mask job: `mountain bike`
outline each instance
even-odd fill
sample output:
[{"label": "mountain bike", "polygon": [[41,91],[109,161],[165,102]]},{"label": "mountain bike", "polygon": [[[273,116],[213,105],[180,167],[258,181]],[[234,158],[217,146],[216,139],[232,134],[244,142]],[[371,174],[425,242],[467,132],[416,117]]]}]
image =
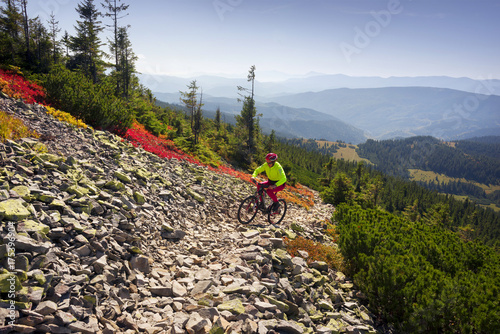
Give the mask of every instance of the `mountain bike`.
[{"label": "mountain bike", "polygon": [[[285,216],[287,209],[286,201],[283,199],[278,199],[279,207],[275,210],[271,209],[273,203],[265,190],[266,186],[260,183],[261,187],[252,195],[244,199],[241,203],[238,209],[238,219],[240,223],[247,224],[253,221],[258,211],[260,211],[264,214],[267,215],[269,223],[275,225],[280,223]],[[270,202],[269,206],[265,205]]]}]

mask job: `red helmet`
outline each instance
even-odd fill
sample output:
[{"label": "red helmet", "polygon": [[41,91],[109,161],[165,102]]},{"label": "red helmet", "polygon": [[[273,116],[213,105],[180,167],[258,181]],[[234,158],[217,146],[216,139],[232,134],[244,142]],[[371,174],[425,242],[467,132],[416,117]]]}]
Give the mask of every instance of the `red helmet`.
[{"label": "red helmet", "polygon": [[268,153],[265,158],[267,162],[274,162],[276,161],[278,157],[277,154],[273,153]]}]

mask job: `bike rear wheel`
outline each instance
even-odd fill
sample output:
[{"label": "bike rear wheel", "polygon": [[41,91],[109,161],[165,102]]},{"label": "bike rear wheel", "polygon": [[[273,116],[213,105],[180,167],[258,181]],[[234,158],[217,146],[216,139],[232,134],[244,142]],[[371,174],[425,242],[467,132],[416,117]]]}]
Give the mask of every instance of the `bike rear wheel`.
[{"label": "bike rear wheel", "polygon": [[278,200],[279,206],[278,210],[271,210],[268,214],[268,219],[269,223],[274,225],[278,224],[284,219],[287,209],[287,205],[285,200],[284,199],[280,199]]},{"label": "bike rear wheel", "polygon": [[256,196],[249,196],[242,201],[238,209],[238,218],[239,222],[243,224],[247,224],[251,222],[255,217],[258,211],[258,204],[259,204],[258,200]]}]

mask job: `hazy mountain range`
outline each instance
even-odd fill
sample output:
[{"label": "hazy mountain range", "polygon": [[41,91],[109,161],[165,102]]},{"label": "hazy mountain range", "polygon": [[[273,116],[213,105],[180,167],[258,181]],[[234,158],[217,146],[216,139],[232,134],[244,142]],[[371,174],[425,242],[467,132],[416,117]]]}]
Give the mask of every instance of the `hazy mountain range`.
[{"label": "hazy mountain range", "polygon": [[[313,75],[300,78],[293,78],[277,82],[255,82],[256,104],[258,113],[262,114],[260,125],[266,133],[273,129],[280,135],[288,137],[298,137],[347,141],[355,144],[363,142],[368,138],[383,139],[421,135],[429,135],[447,140],[486,135],[499,135],[500,129],[500,80],[474,80],[467,78],[433,77],[398,78],[360,77],[350,77],[342,75]],[[197,78],[185,78],[162,76],[142,76],[140,81],[152,89],[157,99],[165,102],[179,104],[180,91],[188,91],[187,87],[192,80],[197,80],[197,84],[203,92],[204,112],[209,116],[219,107],[225,116],[226,122],[234,122],[234,114],[240,114],[242,104],[237,101],[238,93],[236,86],[250,86],[245,77],[240,79],[205,76]]]}]

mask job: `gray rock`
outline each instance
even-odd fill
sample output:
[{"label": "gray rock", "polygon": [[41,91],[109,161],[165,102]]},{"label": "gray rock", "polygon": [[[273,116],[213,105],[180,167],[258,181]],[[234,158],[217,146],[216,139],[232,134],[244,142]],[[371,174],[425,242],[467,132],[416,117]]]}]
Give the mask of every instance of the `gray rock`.
[{"label": "gray rock", "polygon": [[133,256],[131,260],[130,261],[131,269],[133,270],[137,270],[143,273],[147,274],[150,272],[150,268],[149,259],[148,257],[141,255],[137,255],[139,256]]},{"label": "gray rock", "polygon": [[57,304],[55,302],[51,301],[47,300],[49,301],[44,301],[38,304],[34,311],[42,315],[46,315],[54,313],[58,310]]},{"label": "gray rock", "polygon": [[169,297],[173,296],[172,289],[172,285],[168,283],[164,286],[157,286],[151,287],[149,288],[150,292],[156,295],[165,297]]}]

